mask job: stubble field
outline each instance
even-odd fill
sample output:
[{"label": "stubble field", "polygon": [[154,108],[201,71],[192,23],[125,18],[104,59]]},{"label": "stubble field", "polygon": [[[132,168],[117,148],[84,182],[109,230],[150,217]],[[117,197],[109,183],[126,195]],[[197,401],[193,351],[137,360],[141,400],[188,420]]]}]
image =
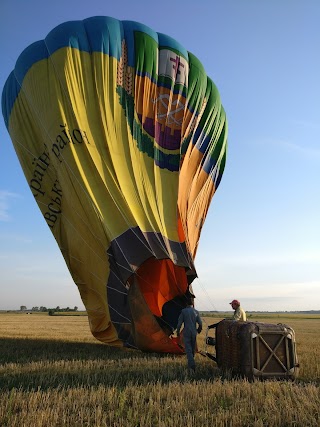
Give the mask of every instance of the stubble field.
[{"label": "stubble field", "polygon": [[[150,354],[108,347],[98,342],[90,334],[87,316],[49,316],[45,314],[0,314],[0,427],[103,426],[130,427],[135,426],[183,427],[196,426],[264,426],[320,426],[320,315],[285,315],[265,318],[255,313],[249,320],[270,323],[286,323],[295,329],[300,369],[296,382],[278,381],[267,381],[250,383],[245,380],[223,378],[215,363],[200,355],[196,354],[197,372],[192,376],[187,374],[185,357]],[[198,338],[199,350],[204,346],[204,331]],[[219,319],[205,318],[204,328]]]}]

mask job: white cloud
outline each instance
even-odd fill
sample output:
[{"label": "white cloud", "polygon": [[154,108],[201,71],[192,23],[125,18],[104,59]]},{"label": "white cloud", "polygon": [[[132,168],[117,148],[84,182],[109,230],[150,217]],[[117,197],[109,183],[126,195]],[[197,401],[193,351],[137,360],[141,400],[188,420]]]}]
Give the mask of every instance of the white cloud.
[{"label": "white cloud", "polygon": [[3,190],[0,190],[0,221],[10,221],[10,213],[9,215],[10,201],[11,199],[19,197],[19,195],[18,194]]},{"label": "white cloud", "polygon": [[193,286],[196,297],[197,309],[209,311],[209,310],[228,311],[230,310],[229,302],[233,299],[239,299],[243,307],[249,311],[285,311],[320,310],[320,281],[292,282],[282,282],[268,283],[268,285],[262,286],[244,284],[240,286],[229,285],[217,286],[213,285],[209,287],[197,280]]},{"label": "white cloud", "polygon": [[305,145],[302,146],[291,142],[285,141],[283,141],[282,144],[284,147],[288,149],[304,156],[310,157],[313,159],[319,159],[320,157],[320,149],[316,147],[313,147]]},{"label": "white cloud", "polygon": [[314,122],[306,120],[295,120],[293,123],[293,125],[296,125],[302,128],[310,130],[315,130],[319,132],[320,132],[320,126],[319,122]]},{"label": "white cloud", "polygon": [[[320,150],[319,145],[313,146],[307,141],[303,141],[303,143],[299,144],[293,142],[285,139],[275,139],[267,138],[262,140],[259,142],[263,145],[270,147],[270,146],[277,147],[278,150],[281,146],[285,150],[296,153],[302,156],[310,158],[314,160],[320,159]],[[257,142],[255,140],[255,145]]]},{"label": "white cloud", "polygon": [[214,270],[218,270],[226,268],[230,269],[233,267],[254,267],[287,265],[291,265],[315,263],[320,263],[320,251],[297,251],[290,253],[274,252],[272,253],[265,253],[259,254],[249,253],[238,255],[224,255],[217,256],[211,252],[203,253],[196,264],[197,270],[201,271],[203,275],[206,272],[211,272]]},{"label": "white cloud", "polygon": [[5,233],[0,233],[0,241],[3,242],[7,241],[8,242],[15,242],[20,244],[21,243],[31,243],[32,241],[31,237],[21,234],[19,234],[11,232],[3,232]]}]

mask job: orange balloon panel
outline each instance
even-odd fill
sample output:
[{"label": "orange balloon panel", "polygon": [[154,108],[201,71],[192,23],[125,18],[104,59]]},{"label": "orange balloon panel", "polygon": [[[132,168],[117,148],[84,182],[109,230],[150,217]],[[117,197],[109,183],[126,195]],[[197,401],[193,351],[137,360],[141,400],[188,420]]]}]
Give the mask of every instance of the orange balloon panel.
[{"label": "orange balloon panel", "polygon": [[212,198],[220,182],[225,164],[227,140],[227,122],[218,91],[198,59],[175,40],[142,24],[100,16],[61,24],[50,32],[44,40],[33,43],[23,51],[7,81],[2,93],[2,111],[6,125],[33,197],[58,245],[87,310],[90,327],[94,336],[106,344],[138,348],[148,351],[181,352],[181,348],[171,337],[181,311],[186,306],[192,281],[197,276],[194,261],[202,228]]}]

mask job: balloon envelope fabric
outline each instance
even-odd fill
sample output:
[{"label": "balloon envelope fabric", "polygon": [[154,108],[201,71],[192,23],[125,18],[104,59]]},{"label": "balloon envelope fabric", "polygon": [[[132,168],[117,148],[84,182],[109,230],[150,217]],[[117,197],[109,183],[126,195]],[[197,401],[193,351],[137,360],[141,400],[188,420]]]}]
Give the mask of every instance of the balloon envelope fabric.
[{"label": "balloon envelope fabric", "polygon": [[44,40],[36,42],[23,51],[5,85],[2,96],[2,110],[5,122],[32,194],[57,242],[86,308],[92,333],[98,340],[111,345],[135,347],[147,351],[180,353],[182,349],[171,336],[188,296],[192,295],[191,283],[196,276],[194,261],[203,224],[212,198],[220,182],[225,164],[227,140],[227,121],[216,86],[206,74],[199,60],[172,38],[155,32],[143,24],[106,17],[92,17],[82,21],[66,22],[53,29]]}]

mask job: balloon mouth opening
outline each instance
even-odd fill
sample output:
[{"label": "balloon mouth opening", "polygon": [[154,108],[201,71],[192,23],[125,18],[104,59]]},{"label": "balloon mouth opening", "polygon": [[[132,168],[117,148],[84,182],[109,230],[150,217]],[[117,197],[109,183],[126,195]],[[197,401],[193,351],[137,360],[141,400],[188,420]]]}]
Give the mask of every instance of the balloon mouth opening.
[{"label": "balloon mouth opening", "polygon": [[187,306],[188,298],[190,294],[186,271],[184,267],[177,266],[169,259],[158,260],[153,257],[144,262],[131,278],[130,290],[129,291],[130,309],[133,323],[133,330],[134,340],[138,348],[145,351],[152,351],[174,353],[183,353],[184,351],[178,341],[172,335],[177,326],[178,319],[182,309]]},{"label": "balloon mouth opening", "polygon": [[184,267],[177,266],[169,259],[158,260],[154,258],[147,259],[136,272],[136,276],[139,288],[149,308],[153,315],[160,317],[163,315],[163,306],[175,298],[184,295],[188,289],[188,285],[186,272]]}]

